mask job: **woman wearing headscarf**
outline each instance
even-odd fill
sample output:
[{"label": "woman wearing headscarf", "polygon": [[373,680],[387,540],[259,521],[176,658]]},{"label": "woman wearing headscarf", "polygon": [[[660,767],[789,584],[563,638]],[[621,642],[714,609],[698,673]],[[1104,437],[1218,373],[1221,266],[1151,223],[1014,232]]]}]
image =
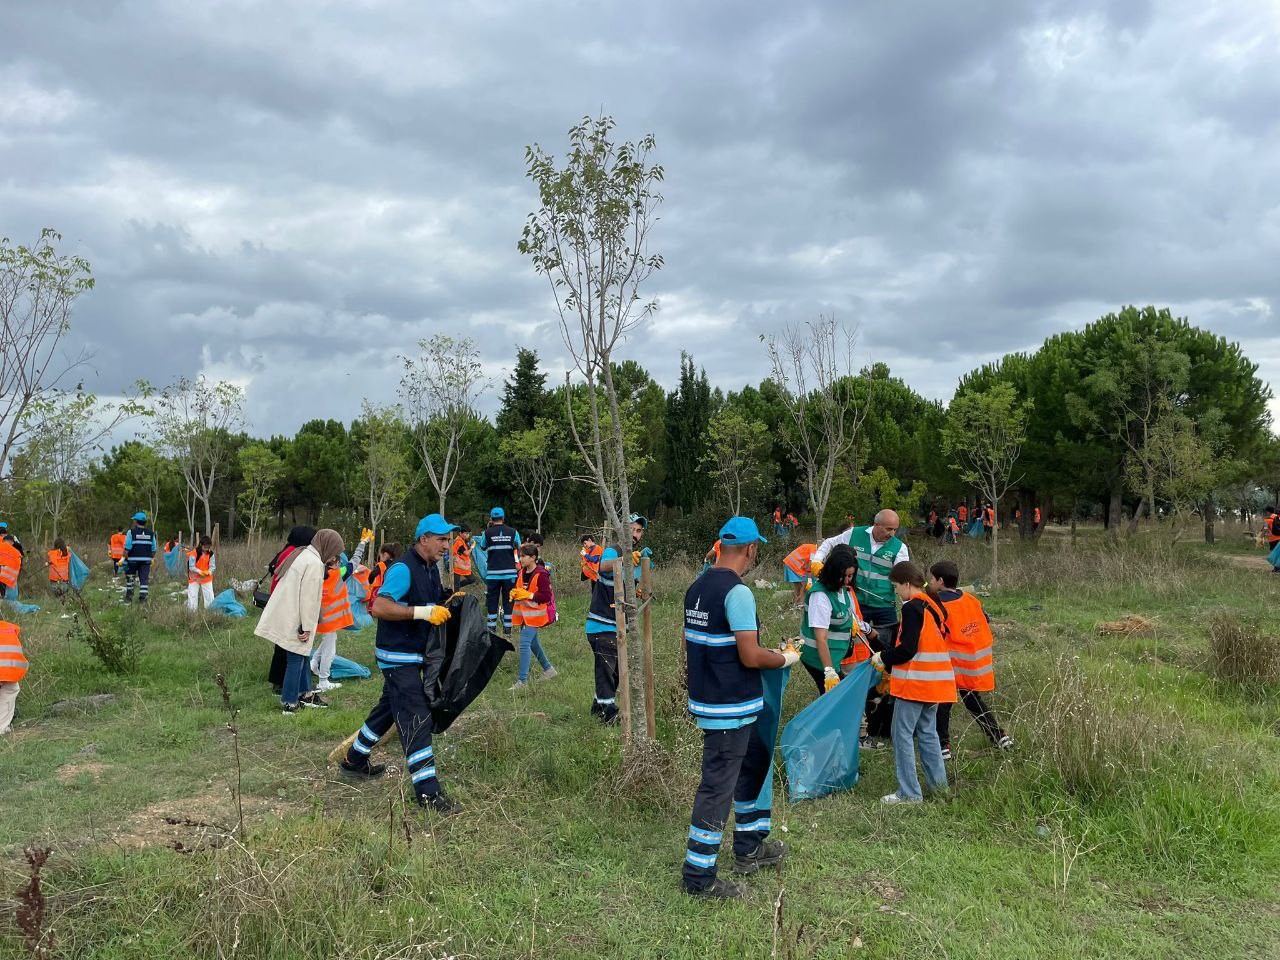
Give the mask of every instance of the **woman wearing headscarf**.
[{"label": "woman wearing headscarf", "polygon": [[276,569],[277,580],[254,633],[268,640],[285,651],[287,661],[281,696],[285,715],[296,713],[300,707],[328,707],[327,703],[310,690],[309,659],[320,614],[323,582],[328,567],[337,563],[343,548],[342,536],[333,529],[322,529],[316,533],[309,546],[294,550]]},{"label": "woman wearing headscarf", "polygon": [[[267,566],[269,581],[268,595],[273,592],[280,577],[284,563],[294,552],[311,544],[316,531],[312,526],[300,525],[292,528],[288,536],[286,544],[272,559]],[[273,646],[273,654],[268,679],[276,693],[282,692],[287,660],[285,651],[280,646]]]}]

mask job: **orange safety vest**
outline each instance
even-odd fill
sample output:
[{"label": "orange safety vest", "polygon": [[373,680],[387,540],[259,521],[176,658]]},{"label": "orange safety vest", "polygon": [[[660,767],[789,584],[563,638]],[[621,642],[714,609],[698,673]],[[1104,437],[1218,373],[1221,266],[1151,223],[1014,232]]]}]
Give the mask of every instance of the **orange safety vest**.
[{"label": "orange safety vest", "polygon": [[965,523],[968,518],[968,510],[967,506],[962,504],[957,511],[958,517],[961,523]]},{"label": "orange safety vest", "polygon": [[22,556],[12,544],[5,541],[0,541],[0,584],[7,588],[15,587],[21,570],[22,562]]},{"label": "orange safety vest", "polygon": [[379,561],[367,573],[365,606],[370,612],[378,590],[385,576],[387,565],[384,561]]},{"label": "orange safety vest", "polygon": [[195,559],[195,569],[188,568],[188,578],[189,584],[212,584],[213,576],[210,570],[210,563],[213,553],[206,553],[198,555],[198,550],[188,551],[188,559]]},{"label": "orange safety vest", "polygon": [[786,522],[794,528],[799,526],[799,522],[795,515],[789,512],[786,516]]},{"label": "orange safety vest", "polygon": [[950,529],[953,534],[958,534],[960,527],[956,517],[952,516],[948,520]]},{"label": "orange safety vest", "polygon": [[782,524],[782,515],[781,510],[775,509],[773,516],[773,522],[776,524]]},{"label": "orange safety vest", "polygon": [[798,576],[805,577],[809,576],[812,556],[816,549],[816,544],[805,543],[799,546],[785,557],[783,561],[784,565]]},{"label": "orange safety vest", "polygon": [[[543,627],[550,623],[550,611],[547,603],[540,604],[531,599],[514,601],[512,616],[513,626]],[[535,591],[532,589],[537,583],[539,573],[547,577],[546,571],[536,567],[526,582],[525,571],[519,567],[515,589]]]},{"label": "orange safety vest", "polygon": [[126,535],[122,533],[111,534],[110,541],[109,554],[112,559],[119,560],[123,558],[125,553],[125,549]]},{"label": "orange safety vest", "polygon": [[1273,514],[1265,519],[1266,527],[1266,533],[1269,547],[1273,547],[1280,542],[1280,515]]},{"label": "orange safety vest", "polygon": [[1036,507],[1033,513],[1033,521],[1034,525],[1039,526],[1041,521],[1041,513],[1040,508]]},{"label": "orange safety vest", "polygon": [[995,519],[995,515],[993,510],[989,508],[984,508],[983,513],[983,527],[990,527],[994,526]]},{"label": "orange safety vest", "polygon": [[994,670],[992,647],[994,638],[981,603],[974,595],[962,592],[959,598],[943,602],[947,612],[947,640],[957,689],[989,692],[995,689]]},{"label": "orange safety vest", "polygon": [[722,545],[722,541],[718,539],[714,542],[710,552],[713,557],[713,562],[717,562],[720,558]]},{"label": "orange safety vest", "polygon": [[[905,664],[893,666],[890,676],[890,694],[896,698],[925,703],[948,703],[957,701],[957,689],[949,651],[942,624],[946,623],[946,613],[926,594],[920,594],[910,602],[920,601],[925,607],[917,654]],[[902,629],[900,624],[898,636],[899,641]]]},{"label": "orange safety vest", "polygon": [[69,565],[70,553],[64,554],[52,549],[47,552],[49,567],[49,582],[54,583],[64,583],[69,582]]},{"label": "orange safety vest", "polygon": [[20,640],[20,629],[18,625],[7,621],[0,621],[0,682],[20,682],[28,671],[29,663],[25,656]]},{"label": "orange safety vest", "polygon": [[936,510],[932,510],[928,513],[927,522],[930,527],[933,527],[936,523],[938,516]]},{"label": "orange safety vest", "polygon": [[472,572],[472,562],[468,548],[467,542],[462,536],[456,536],[451,548],[453,570],[456,575],[463,576],[469,576]]},{"label": "orange safety vest", "polygon": [[580,553],[582,576],[589,581],[597,581],[599,577],[599,566],[603,551],[602,547],[598,545],[591,549],[583,548]]},{"label": "orange safety vest", "polygon": [[320,615],[315,633],[332,633],[354,624],[354,617],[351,610],[347,588],[337,568],[327,570],[323,584]]}]

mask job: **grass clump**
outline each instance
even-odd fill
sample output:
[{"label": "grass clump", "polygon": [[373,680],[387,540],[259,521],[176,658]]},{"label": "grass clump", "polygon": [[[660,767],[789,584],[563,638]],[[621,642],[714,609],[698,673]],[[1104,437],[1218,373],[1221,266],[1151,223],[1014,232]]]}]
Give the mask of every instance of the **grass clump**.
[{"label": "grass clump", "polygon": [[1211,619],[1209,635],[1209,662],[1212,675],[1221,682],[1242,687],[1256,689],[1280,682],[1280,636],[1265,629],[1259,617],[1250,617],[1220,612]]}]

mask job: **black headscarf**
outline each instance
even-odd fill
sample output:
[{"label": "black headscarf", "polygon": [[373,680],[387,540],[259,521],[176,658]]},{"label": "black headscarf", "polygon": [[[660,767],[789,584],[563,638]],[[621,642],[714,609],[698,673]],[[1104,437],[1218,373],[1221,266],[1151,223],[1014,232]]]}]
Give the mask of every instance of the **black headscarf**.
[{"label": "black headscarf", "polygon": [[268,572],[273,576],[273,586],[277,571],[283,561],[296,550],[310,545],[316,532],[314,527],[303,525],[293,527],[288,536],[286,545],[272,558],[268,565]]}]

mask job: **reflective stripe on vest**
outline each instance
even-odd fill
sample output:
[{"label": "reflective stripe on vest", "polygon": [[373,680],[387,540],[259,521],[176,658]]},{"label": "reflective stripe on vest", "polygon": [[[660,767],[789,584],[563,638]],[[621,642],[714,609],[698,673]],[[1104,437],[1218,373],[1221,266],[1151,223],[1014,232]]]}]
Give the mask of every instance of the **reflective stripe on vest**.
[{"label": "reflective stripe on vest", "polygon": [[354,618],[350,608],[349,595],[340,574],[335,569],[327,572],[323,585],[320,615],[316,629],[316,633],[332,633],[354,624]]},{"label": "reflective stripe on vest", "polygon": [[115,534],[110,537],[109,554],[111,558],[119,560],[124,556],[125,542],[126,538],[124,534]]},{"label": "reflective stripe on vest", "polygon": [[469,551],[466,551],[466,541],[460,537],[456,537],[451,550],[453,570],[456,575],[467,576],[472,573],[472,563]]},{"label": "reflective stripe on vest", "polygon": [[189,560],[195,559],[195,568],[188,567],[189,584],[212,584],[213,576],[209,569],[212,554],[207,553],[197,557],[197,551],[191,551],[187,554]]},{"label": "reflective stripe on vest", "polygon": [[49,577],[50,582],[69,582],[69,563],[70,557],[69,553],[64,555],[55,550],[48,551]]},{"label": "reflective stripe on vest", "polygon": [[854,588],[868,606],[881,607],[891,607],[895,605],[895,595],[888,578],[903,543],[896,537],[891,537],[885,544],[875,548],[871,538],[871,527],[860,527],[851,532],[849,544],[854,551],[857,561],[857,570]]},{"label": "reflective stripe on vest", "polygon": [[946,622],[946,614],[926,594],[920,594],[910,602],[920,601],[925,607],[917,654],[907,663],[893,666],[890,675],[890,694],[900,699],[926,703],[954,703],[957,698],[955,678],[943,626]]},{"label": "reflective stripe on vest", "polygon": [[974,595],[962,592],[958,597],[943,601],[948,617],[947,641],[958,688],[963,690],[990,691],[995,689],[993,650],[993,637],[980,601]]},{"label": "reflective stripe on vest", "polygon": [[804,577],[809,575],[812,556],[816,548],[816,544],[802,544],[786,556],[783,561],[784,565],[798,576]]},{"label": "reflective stripe on vest", "polygon": [[17,624],[6,621],[0,621],[0,682],[18,682],[27,674],[28,662],[20,642],[20,629]]},{"label": "reflective stripe on vest", "polygon": [[[512,616],[513,626],[526,625],[532,627],[544,627],[550,622],[550,614],[548,604],[544,603],[539,604],[530,599],[514,601]],[[525,579],[525,572],[522,568],[518,574],[515,589],[524,590],[529,589]],[[537,569],[527,583],[532,585],[537,579]]]}]

